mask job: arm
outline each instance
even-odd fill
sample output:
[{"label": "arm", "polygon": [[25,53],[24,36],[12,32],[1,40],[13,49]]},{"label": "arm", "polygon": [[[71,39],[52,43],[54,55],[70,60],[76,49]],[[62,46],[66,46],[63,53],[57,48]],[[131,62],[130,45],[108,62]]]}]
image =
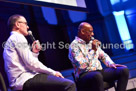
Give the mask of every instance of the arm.
[{"label": "arm", "polygon": [[[32,53],[29,48],[30,47],[26,46],[24,47],[16,47],[15,50],[16,50],[18,55],[19,55],[20,58],[23,62],[28,69],[29,67],[29,71],[30,70],[41,73],[45,73],[53,75],[56,75],[56,71],[53,70],[49,68],[44,65],[39,61],[37,55],[38,57],[38,54]],[[17,40],[18,44],[19,42],[26,43],[28,42],[23,38],[18,37],[21,39]]]},{"label": "arm", "polygon": [[115,64],[107,54],[99,47],[98,50],[99,55],[99,59],[108,67],[112,64]]},{"label": "arm", "polygon": [[[64,78],[60,72],[52,70],[53,69],[48,68],[41,63],[38,59],[39,51],[41,50],[41,46],[38,44],[40,44],[39,41],[34,41],[32,45],[32,51],[34,52],[32,52],[28,49],[27,49],[24,51],[23,51],[19,49],[18,48],[18,52],[20,52],[20,55],[21,53],[24,60],[24,62],[28,68],[34,71],[41,73],[45,73],[57,76],[58,77]],[[27,59],[28,58],[24,56],[29,55],[28,57],[31,57]]]},{"label": "arm", "polygon": [[116,69],[118,67],[122,67],[120,66],[125,67],[127,67],[125,65],[117,64],[115,64],[107,54],[100,48],[98,49],[99,53],[99,57],[106,66],[111,68],[115,68]]},{"label": "arm", "polygon": [[37,57],[34,57],[32,53],[29,49],[25,48],[23,50],[21,49],[16,49],[18,53],[18,56],[19,54],[21,58],[25,64],[27,68],[28,68],[33,71],[41,73],[45,73],[54,75],[57,73],[55,71],[47,67],[40,62]]}]

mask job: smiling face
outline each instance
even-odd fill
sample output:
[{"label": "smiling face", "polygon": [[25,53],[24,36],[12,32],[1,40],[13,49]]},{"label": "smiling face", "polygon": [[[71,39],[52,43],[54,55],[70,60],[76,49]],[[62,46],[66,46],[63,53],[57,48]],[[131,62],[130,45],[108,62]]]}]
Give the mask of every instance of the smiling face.
[{"label": "smiling face", "polygon": [[92,39],[90,38],[94,36],[93,29],[93,28],[89,23],[85,22],[84,22],[80,24],[79,27],[79,31],[78,36],[84,40],[85,41],[87,42],[85,43],[90,43],[88,42]]}]

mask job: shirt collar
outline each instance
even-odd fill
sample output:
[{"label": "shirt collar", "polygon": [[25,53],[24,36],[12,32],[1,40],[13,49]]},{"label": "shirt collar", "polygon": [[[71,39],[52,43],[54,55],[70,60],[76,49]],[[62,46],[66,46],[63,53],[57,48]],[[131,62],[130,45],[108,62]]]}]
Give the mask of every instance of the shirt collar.
[{"label": "shirt collar", "polygon": [[86,44],[86,42],[82,39],[76,36],[75,39],[76,40],[80,43],[82,44]]},{"label": "shirt collar", "polygon": [[15,31],[11,31],[10,35],[11,33],[11,35],[14,34],[18,34],[23,36],[23,34],[21,34]]},{"label": "shirt collar", "polygon": [[[77,41],[82,44],[86,44],[86,42],[82,39],[76,36],[75,39]],[[88,43],[88,44],[92,43],[92,40]]]}]

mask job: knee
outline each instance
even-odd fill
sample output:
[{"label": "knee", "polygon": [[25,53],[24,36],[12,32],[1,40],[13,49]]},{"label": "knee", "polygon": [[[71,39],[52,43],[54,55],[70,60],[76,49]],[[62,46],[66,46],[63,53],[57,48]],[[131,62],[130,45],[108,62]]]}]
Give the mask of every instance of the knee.
[{"label": "knee", "polygon": [[125,75],[129,75],[129,71],[127,67],[123,67],[123,74]]},{"label": "knee", "polygon": [[120,69],[121,71],[121,75],[128,77],[129,77],[129,71],[127,67],[122,67]]},{"label": "knee", "polygon": [[67,89],[76,89],[76,85],[75,82],[74,82],[71,80],[65,80],[67,81],[63,82],[64,88]]},{"label": "knee", "polygon": [[69,79],[68,83],[70,86],[75,87],[76,87],[76,85],[74,81],[70,80]]}]

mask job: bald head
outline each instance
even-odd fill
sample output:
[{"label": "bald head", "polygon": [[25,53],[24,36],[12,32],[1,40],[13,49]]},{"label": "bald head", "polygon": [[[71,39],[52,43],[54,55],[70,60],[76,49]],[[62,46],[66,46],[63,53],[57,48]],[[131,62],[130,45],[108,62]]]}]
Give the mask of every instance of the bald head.
[{"label": "bald head", "polygon": [[78,28],[78,32],[82,31],[80,30],[85,30],[86,28],[86,30],[90,28],[93,28],[92,25],[86,22],[82,22],[79,26]]},{"label": "bald head", "polygon": [[93,30],[93,29],[92,25],[86,22],[83,22],[79,25],[78,30],[78,37],[79,37],[84,40],[84,41],[89,42],[91,37],[94,35]]}]

